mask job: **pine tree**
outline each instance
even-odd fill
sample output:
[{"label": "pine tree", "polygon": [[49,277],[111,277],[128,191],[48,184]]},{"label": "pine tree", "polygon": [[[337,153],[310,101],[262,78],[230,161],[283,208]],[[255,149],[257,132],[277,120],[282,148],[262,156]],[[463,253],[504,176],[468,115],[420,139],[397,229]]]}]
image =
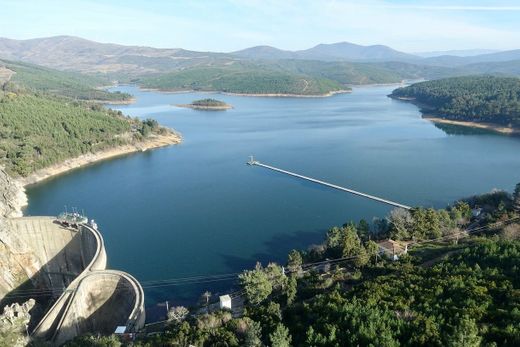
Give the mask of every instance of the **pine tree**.
[{"label": "pine tree", "polygon": [[518,212],[520,212],[520,183],[518,183],[515,188],[513,195],[513,205],[514,209]]},{"label": "pine tree", "polygon": [[290,347],[290,346],[292,339],[289,333],[289,330],[281,323],[279,323],[276,327],[275,331],[269,335],[270,342],[272,347]]}]

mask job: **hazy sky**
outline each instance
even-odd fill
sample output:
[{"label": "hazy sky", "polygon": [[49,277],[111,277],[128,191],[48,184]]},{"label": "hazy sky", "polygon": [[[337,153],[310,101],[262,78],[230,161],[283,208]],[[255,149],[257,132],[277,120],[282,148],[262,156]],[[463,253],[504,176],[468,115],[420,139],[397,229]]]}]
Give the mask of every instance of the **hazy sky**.
[{"label": "hazy sky", "polygon": [[74,35],[98,41],[164,47],[179,47],[195,50],[232,51],[255,45],[270,45],[285,49],[305,49],[319,43],[346,41],[361,44],[385,44],[397,49],[410,52],[437,50],[480,48],[503,49],[520,48],[520,0],[499,0],[495,1],[475,0],[428,1],[424,0],[322,0],[310,1],[274,0],[170,1],[148,0],[144,1],[130,0],[0,0],[0,37],[21,39],[59,35]]}]

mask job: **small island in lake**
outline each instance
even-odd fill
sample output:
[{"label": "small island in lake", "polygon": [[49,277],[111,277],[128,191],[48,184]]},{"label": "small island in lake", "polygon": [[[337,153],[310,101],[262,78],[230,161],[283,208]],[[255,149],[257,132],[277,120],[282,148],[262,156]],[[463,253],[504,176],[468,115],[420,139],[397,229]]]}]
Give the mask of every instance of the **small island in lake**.
[{"label": "small island in lake", "polygon": [[205,98],[207,99],[202,99],[193,101],[191,104],[184,104],[176,105],[180,107],[185,107],[200,110],[225,110],[233,108],[232,106],[222,101],[210,98]]}]

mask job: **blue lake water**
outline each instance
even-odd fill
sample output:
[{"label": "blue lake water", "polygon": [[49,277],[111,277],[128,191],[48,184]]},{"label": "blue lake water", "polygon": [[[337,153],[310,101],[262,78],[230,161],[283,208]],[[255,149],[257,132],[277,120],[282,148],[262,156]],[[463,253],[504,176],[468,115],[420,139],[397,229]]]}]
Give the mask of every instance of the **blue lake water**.
[{"label": "blue lake water", "polygon": [[[441,129],[423,119],[416,106],[387,98],[394,86],[356,88],[353,93],[324,98],[277,98],[245,97],[199,93],[163,93],[144,91],[132,86],[121,86],[113,89],[136,95],[136,104],[112,107],[132,116],[154,119],[182,133],[184,139],[182,144],[127,156],[89,166],[43,182],[28,189],[29,205],[25,213],[29,215],[56,215],[67,205],[81,208],[98,222],[104,237],[111,267],[128,271],[144,283],[149,307],[166,300],[181,304],[194,302],[205,289],[221,294],[233,285],[230,281],[214,281],[189,285],[177,282],[175,286],[159,286],[151,281],[207,275],[234,273],[254,265],[256,261],[284,261],[289,250],[320,242],[328,228],[352,220],[367,219],[385,215],[391,209],[385,205],[256,167],[244,165],[250,154],[265,163],[410,205],[442,207],[461,197],[487,192],[495,188],[511,191],[520,178],[520,139],[453,127]],[[173,106],[209,96],[231,103],[235,109],[220,112],[200,111]]]}]

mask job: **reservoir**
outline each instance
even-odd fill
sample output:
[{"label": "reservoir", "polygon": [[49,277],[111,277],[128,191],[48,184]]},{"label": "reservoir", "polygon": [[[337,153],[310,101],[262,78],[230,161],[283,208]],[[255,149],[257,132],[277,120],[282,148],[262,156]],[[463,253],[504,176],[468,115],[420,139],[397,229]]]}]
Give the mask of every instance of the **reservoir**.
[{"label": "reservoir", "polygon": [[[233,274],[254,266],[257,260],[265,265],[269,261],[285,262],[287,253],[292,249],[304,249],[323,240],[327,228],[347,222],[387,215],[392,207],[259,167],[245,165],[251,154],[263,163],[411,206],[443,207],[457,199],[498,189],[511,190],[520,180],[520,139],[452,126],[441,128],[423,119],[416,106],[386,97],[396,86],[356,87],[352,93],[325,98],[284,98],[250,97],[201,93],[161,93],[141,90],[131,85],[112,88],[136,96],[136,104],[111,106],[133,117],[152,118],[184,135],[182,144],[130,155],[88,166],[29,187],[27,215],[57,215],[67,206],[76,206],[97,222],[104,238],[110,267],[129,272],[142,282],[149,308],[167,300],[174,305],[195,303],[205,290],[222,295],[235,283]],[[226,111],[202,111],[172,106],[207,97],[217,98],[235,107]]]}]

